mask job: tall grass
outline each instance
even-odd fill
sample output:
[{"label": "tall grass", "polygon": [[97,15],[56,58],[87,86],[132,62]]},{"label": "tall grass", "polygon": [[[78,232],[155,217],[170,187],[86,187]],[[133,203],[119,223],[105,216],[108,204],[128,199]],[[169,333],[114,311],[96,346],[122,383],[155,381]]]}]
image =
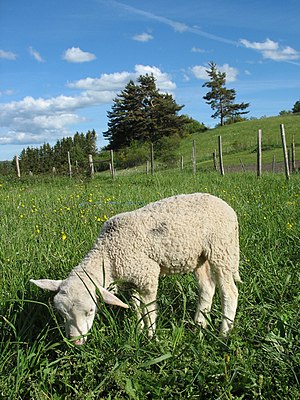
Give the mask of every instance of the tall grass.
[{"label": "tall grass", "polygon": [[[7,399],[263,399],[298,399],[300,374],[299,308],[300,292],[299,232],[300,178],[296,175],[287,183],[282,175],[264,175],[261,180],[250,174],[220,176],[212,173],[193,176],[185,172],[166,172],[151,177],[140,174],[123,175],[114,181],[102,176],[86,182],[63,179],[35,179],[17,182],[2,181],[0,185],[0,230],[1,234],[0,255],[0,398]],[[221,318],[220,303],[216,296],[209,328],[204,332],[193,323],[197,293],[193,275],[161,278],[158,298],[159,308],[157,339],[149,341],[137,328],[137,321],[132,307],[127,310],[101,306],[85,347],[75,347],[65,338],[61,319],[55,313],[51,304],[51,295],[29,284],[29,278],[64,278],[92,246],[104,221],[114,214],[139,207],[147,203],[170,195],[196,191],[209,192],[222,198],[234,207],[238,215],[240,224],[241,259],[240,272],[244,283],[239,286],[240,296],[235,328],[226,341],[218,337],[218,324]]]}]

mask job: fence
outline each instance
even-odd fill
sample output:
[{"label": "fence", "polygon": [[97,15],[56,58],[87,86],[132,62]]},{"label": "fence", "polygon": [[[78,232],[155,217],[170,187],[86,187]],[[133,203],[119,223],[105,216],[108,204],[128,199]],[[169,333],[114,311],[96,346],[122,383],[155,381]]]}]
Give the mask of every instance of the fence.
[{"label": "fence", "polygon": [[[262,176],[263,165],[262,160],[262,145],[263,133],[261,129],[258,129],[257,136],[257,142],[256,151],[257,155],[256,160],[256,165],[246,166],[241,158],[239,159],[240,163],[240,168],[237,165],[224,167],[223,158],[223,152],[222,137],[218,135],[216,146],[218,150],[214,150],[212,153],[212,158],[213,170],[218,171],[223,177],[226,172],[235,172],[239,170],[245,171],[256,169],[256,173],[258,178]],[[281,143],[283,154],[283,169],[285,173],[286,179],[290,179],[290,172],[296,172],[298,164],[296,160],[296,150],[295,139],[293,138],[290,149],[287,148],[285,132],[285,128],[283,124],[280,124]],[[116,175],[115,160],[115,154],[113,150],[110,150],[109,157],[108,159],[98,160],[93,160],[91,153],[88,157],[87,167],[89,175],[93,177],[95,173],[95,165],[104,164],[108,164],[111,176],[114,179]],[[145,170],[146,174],[154,174],[158,166],[158,162],[155,166],[155,157],[153,144],[151,144],[146,162],[146,166]],[[191,148],[191,161],[193,175],[200,171],[199,170],[197,163],[196,141],[192,139]],[[67,155],[68,172],[70,179],[73,175],[73,169],[69,151]],[[265,169],[275,172],[279,164],[276,162],[274,154],[272,164],[265,166]],[[21,178],[21,171],[18,156],[16,156],[15,161],[17,178]],[[181,155],[178,161],[180,170],[185,169],[184,161],[184,157]],[[53,168],[52,174],[56,173],[55,168]]]}]

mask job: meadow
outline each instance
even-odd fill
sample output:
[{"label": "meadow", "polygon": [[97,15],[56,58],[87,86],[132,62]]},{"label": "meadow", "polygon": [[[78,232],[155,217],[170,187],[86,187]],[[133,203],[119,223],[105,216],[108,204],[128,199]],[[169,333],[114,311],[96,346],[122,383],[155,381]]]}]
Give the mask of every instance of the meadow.
[{"label": "meadow", "polygon": [[[157,172],[152,176],[139,173],[118,175],[114,181],[107,175],[98,175],[92,180],[33,177],[18,181],[0,179],[0,285],[0,398],[13,400],[30,399],[73,399],[78,400],[109,399],[300,399],[300,333],[299,329],[300,273],[300,174],[293,175],[287,182],[283,174],[265,174],[258,180],[254,173],[221,175],[214,173],[193,175],[190,171],[173,171]],[[51,294],[43,292],[28,282],[30,278],[48,278],[63,279],[91,248],[104,221],[117,213],[137,208],[149,202],[179,193],[209,192],[224,199],[236,210],[239,219],[241,254],[240,272],[243,282],[239,287],[240,296],[235,326],[228,338],[222,339],[217,335],[220,318],[220,302],[216,294],[208,330],[201,330],[193,321],[197,291],[193,275],[165,277],[161,279],[158,298],[159,310],[156,339],[149,341],[144,334],[138,331],[136,318],[132,307],[127,310],[102,305],[85,345],[77,348],[64,337],[63,322],[52,307]]]}]

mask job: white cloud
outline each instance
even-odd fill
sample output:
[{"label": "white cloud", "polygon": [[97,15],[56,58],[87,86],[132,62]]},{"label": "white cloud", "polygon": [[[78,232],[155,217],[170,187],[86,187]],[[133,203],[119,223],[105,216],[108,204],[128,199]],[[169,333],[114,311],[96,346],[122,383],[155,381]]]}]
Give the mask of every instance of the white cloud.
[{"label": "white cloud", "polygon": [[9,51],[5,51],[0,49],[0,59],[15,60],[16,60],[17,56],[15,53]]},{"label": "white cloud", "polygon": [[111,74],[103,74],[98,78],[86,78],[66,85],[70,88],[77,89],[80,91],[78,95],[70,96],[61,95],[56,97],[48,98],[35,98],[28,96],[19,101],[14,101],[6,103],[0,103],[0,135],[0,144],[23,143],[21,144],[41,143],[64,136],[69,135],[68,127],[85,121],[84,117],[79,116],[79,111],[85,108],[105,104],[110,104],[115,97],[118,91],[123,90],[126,84],[131,80],[136,80],[140,75],[149,74],[153,74],[157,80],[157,87],[166,92],[173,90],[176,86],[167,73],[163,73],[159,68],[152,66],[136,65],[133,72],[119,72]]},{"label": "white cloud", "polygon": [[39,52],[35,50],[30,46],[29,49],[30,56],[31,54],[35,60],[39,62],[43,62],[45,61],[42,57]]},{"label": "white cloud", "polygon": [[115,91],[122,90],[127,83],[131,80],[135,81],[140,75],[151,74],[156,78],[158,88],[164,91],[171,91],[176,88],[176,84],[172,82],[168,74],[163,72],[158,68],[154,66],[148,66],[137,64],[135,68],[134,72],[128,72],[126,71],[109,74],[103,74],[98,78],[90,78],[90,77],[73,82],[68,82],[68,87],[86,90],[105,91],[103,90],[111,91]]},{"label": "white cloud", "polygon": [[88,90],[102,91],[109,90],[109,91],[122,89],[131,78],[132,80],[132,75],[128,72],[116,72],[118,73],[107,74],[103,74],[98,78],[92,78],[88,77],[83,79],[81,79],[75,82],[69,82],[67,85],[68,87],[73,88]]},{"label": "white cloud", "polygon": [[153,75],[156,79],[156,84],[159,89],[167,92],[176,89],[176,85],[170,78],[169,74],[162,72],[158,67],[152,66],[147,66],[139,64],[135,66],[135,75],[134,73],[135,78],[134,79],[141,75],[149,74],[149,75],[153,74]]},{"label": "white cloud", "polygon": [[133,40],[141,42],[147,42],[153,39],[153,36],[148,33],[145,32],[145,33],[138,34],[134,36],[133,35]]},{"label": "white cloud", "polygon": [[251,49],[256,50],[262,54],[263,58],[272,60],[277,61],[291,61],[296,60],[300,58],[300,52],[294,49],[289,46],[284,47],[279,45],[279,43],[271,40],[267,38],[264,42],[251,42],[245,39],[240,39],[240,43],[246,47]]},{"label": "white cloud", "polygon": [[[226,82],[232,82],[236,81],[238,75],[238,71],[236,68],[232,67],[228,64],[224,64],[221,66],[217,65],[217,69],[221,72],[225,72],[226,74]],[[194,75],[197,79],[204,80],[208,80],[209,76],[206,71],[207,71],[209,67],[198,65],[200,66],[195,66],[191,68],[191,70]]]},{"label": "white cloud", "polygon": [[6,90],[0,91],[0,96],[10,96],[14,94],[14,91],[10,89],[8,89]]},{"label": "white cloud", "polygon": [[192,47],[191,52],[196,53],[205,53],[206,51],[200,48],[196,47]]},{"label": "white cloud", "polygon": [[88,62],[92,61],[96,59],[96,57],[93,53],[86,52],[77,47],[73,47],[66,50],[63,55],[62,58],[66,61],[74,63],[79,63]]},{"label": "white cloud", "polygon": [[203,66],[199,65],[191,68],[191,70],[194,75],[197,79],[206,80],[209,78],[209,77],[206,71],[208,67]]},{"label": "white cloud", "polygon": [[225,72],[226,74],[226,82],[232,82],[236,81],[238,74],[238,70],[235,68],[228,65],[230,64],[222,64],[224,65],[217,68],[222,72]]}]

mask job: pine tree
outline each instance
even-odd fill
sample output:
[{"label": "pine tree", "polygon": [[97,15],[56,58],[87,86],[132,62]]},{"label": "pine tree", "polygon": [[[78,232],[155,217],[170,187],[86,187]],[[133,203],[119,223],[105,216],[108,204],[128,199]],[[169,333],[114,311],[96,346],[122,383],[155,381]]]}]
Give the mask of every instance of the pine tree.
[{"label": "pine tree", "polygon": [[220,125],[223,126],[227,122],[234,122],[240,119],[241,115],[248,113],[250,111],[243,111],[249,107],[250,103],[234,103],[236,96],[236,91],[233,89],[227,89],[225,85],[226,83],[226,73],[217,70],[217,67],[215,63],[211,62],[209,65],[210,69],[206,71],[208,73],[210,80],[204,83],[202,87],[207,87],[211,89],[203,98],[211,107],[215,112],[211,117],[220,119]]},{"label": "pine tree", "polygon": [[95,156],[97,152],[97,147],[96,142],[97,136],[95,130],[90,131],[89,129],[85,137],[85,142],[86,142],[84,150],[85,154],[86,159],[87,158],[89,154]]},{"label": "pine tree", "polygon": [[161,137],[168,136],[177,135],[181,136],[188,119],[184,116],[178,116],[178,112],[184,107],[177,104],[170,94],[164,94],[160,93],[156,86],[155,78],[151,75],[146,74],[139,77],[136,85],[132,80],[128,83],[123,91],[116,98],[112,107],[112,111],[108,111],[108,125],[109,129],[103,135],[109,142],[108,148],[117,150],[118,149],[130,146],[130,144],[136,141],[140,143],[149,142],[155,143],[159,141]]},{"label": "pine tree", "polygon": [[115,149],[120,149],[118,148],[129,146],[132,141],[137,140],[143,135],[143,116],[141,106],[141,99],[139,87],[131,80],[126,86],[124,90],[114,99],[114,103],[112,107],[112,110],[107,113],[109,121],[108,124],[109,130],[103,133],[104,137],[109,140],[109,147]]},{"label": "pine tree", "polygon": [[298,100],[298,102],[297,100],[293,106],[292,113],[295,114],[300,113],[300,100]]}]

